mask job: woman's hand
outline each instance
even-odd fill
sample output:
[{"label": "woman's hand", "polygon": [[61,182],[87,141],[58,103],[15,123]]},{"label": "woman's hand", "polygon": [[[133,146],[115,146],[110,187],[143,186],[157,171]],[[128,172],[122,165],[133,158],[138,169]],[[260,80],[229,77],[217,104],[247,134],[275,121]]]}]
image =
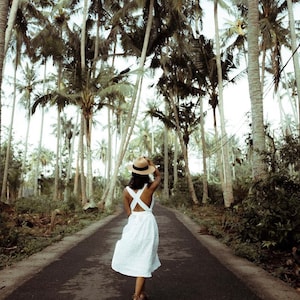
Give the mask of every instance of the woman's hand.
[{"label": "woman's hand", "polygon": [[149,158],[145,157],[144,157],[147,161],[149,166],[155,166],[151,160]]}]

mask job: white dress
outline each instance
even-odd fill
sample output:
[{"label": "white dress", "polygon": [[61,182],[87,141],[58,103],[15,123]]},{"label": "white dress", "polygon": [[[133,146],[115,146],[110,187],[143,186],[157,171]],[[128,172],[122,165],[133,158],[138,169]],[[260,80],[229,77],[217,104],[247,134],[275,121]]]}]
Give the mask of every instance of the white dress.
[{"label": "white dress", "polygon": [[[133,198],[133,199],[130,205],[131,210],[131,214],[128,219],[128,222],[123,229],[121,239],[117,241],[114,252],[112,262],[112,269],[124,275],[136,277],[151,277],[153,271],[157,269],[161,264],[158,257],[157,250],[159,242],[159,236],[157,223],[152,211],[154,200],[152,199],[151,205],[149,208],[140,198],[140,197],[146,186],[135,193],[132,189],[127,186],[126,189]],[[145,210],[140,212],[133,211],[137,203]]]}]

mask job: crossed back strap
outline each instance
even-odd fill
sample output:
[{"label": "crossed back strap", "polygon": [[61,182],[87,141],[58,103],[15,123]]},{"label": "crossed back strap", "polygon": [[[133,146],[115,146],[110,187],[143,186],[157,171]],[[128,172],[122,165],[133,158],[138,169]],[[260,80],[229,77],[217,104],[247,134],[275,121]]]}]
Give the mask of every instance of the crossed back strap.
[{"label": "crossed back strap", "polygon": [[126,188],[129,193],[133,198],[133,199],[130,205],[131,210],[132,212],[138,203],[145,211],[152,211],[153,201],[151,203],[150,207],[147,206],[140,198],[140,197],[144,190],[147,184],[145,184],[144,187],[136,192],[133,190],[128,186]]}]

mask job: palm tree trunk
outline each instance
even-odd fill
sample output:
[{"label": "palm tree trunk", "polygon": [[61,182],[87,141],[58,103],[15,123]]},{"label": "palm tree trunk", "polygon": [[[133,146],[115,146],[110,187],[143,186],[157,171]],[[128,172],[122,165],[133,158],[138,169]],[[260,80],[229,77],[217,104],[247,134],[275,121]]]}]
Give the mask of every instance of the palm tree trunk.
[{"label": "palm tree trunk", "polygon": [[79,147],[80,165],[80,173],[81,191],[81,201],[83,205],[86,204],[87,200],[86,189],[85,170],[84,165],[84,141],[83,143],[84,137],[84,117],[82,112],[81,115],[81,123],[79,141]]},{"label": "palm tree trunk", "polygon": [[262,151],[265,150],[265,136],[264,129],[263,106],[261,86],[259,71],[259,48],[258,43],[259,27],[259,23],[258,0],[248,0],[248,46],[249,50],[248,55],[249,59],[248,60],[249,65],[248,68],[248,81],[251,101],[252,123],[253,151],[253,157],[252,172],[253,182],[261,179],[266,175],[265,165],[262,161],[261,156]]},{"label": "palm tree trunk", "polygon": [[64,202],[68,202],[70,197],[71,192],[70,188],[70,184],[72,175],[72,166],[74,154],[74,148],[75,144],[76,132],[78,127],[79,111],[77,111],[75,124],[72,136],[71,145],[69,152],[69,156],[68,163],[66,178],[65,184],[64,201]]},{"label": "palm tree trunk", "polygon": [[[8,6],[8,1],[0,1],[0,89],[1,91],[2,84],[4,59],[5,57],[5,31],[7,26]],[[0,93],[0,150],[1,148],[1,138],[2,134],[1,130],[2,126],[2,105],[1,94],[3,93]]]},{"label": "palm tree trunk", "polygon": [[[38,147],[37,154],[37,158],[35,171],[34,188],[34,196],[37,196],[38,194],[38,183],[39,173],[40,161],[42,144],[43,140],[44,126],[45,106],[43,103],[41,107],[42,111],[41,117],[40,134]],[[44,71],[43,78],[43,93],[45,94],[46,89],[46,85],[47,67],[47,59],[45,59]]]},{"label": "palm tree trunk", "polygon": [[222,163],[224,171],[224,180],[223,191],[224,203],[225,207],[230,207],[234,201],[233,194],[232,181],[232,177],[230,165],[229,153],[227,139],[227,134],[225,128],[225,121],[223,103],[223,82],[221,62],[220,45],[219,33],[218,22],[218,1],[214,0],[214,10],[215,32],[216,54],[216,60],[218,79],[219,103],[218,105],[220,114],[221,132],[222,137],[221,140],[222,157],[223,159]]},{"label": "palm tree trunk", "polygon": [[[168,129],[166,125],[164,127],[164,183],[163,185],[164,189],[163,191],[164,199],[167,200],[169,199],[169,159],[168,150],[169,146],[168,141]],[[167,110],[167,105],[165,105],[165,110]]]},{"label": "palm tree trunk", "polygon": [[[107,192],[103,193],[102,202],[105,203],[105,207],[109,209],[111,208],[113,195],[114,190],[117,179],[118,172],[124,156],[124,152],[126,151],[126,143],[128,139],[127,135],[129,131],[130,126],[133,126],[131,118],[132,117],[134,108],[138,98],[138,94],[141,81],[143,74],[141,71],[137,79],[136,84],[135,92],[132,99],[128,113],[128,115],[124,129],[124,133],[122,137],[118,154],[116,161],[114,171]],[[146,52],[148,47],[153,18],[154,0],[150,0],[149,7],[149,12],[146,30],[144,40],[140,61],[139,66],[139,70],[142,71],[143,70],[146,57]]]},{"label": "palm tree trunk", "polygon": [[202,180],[203,184],[203,188],[202,203],[205,204],[207,203],[208,197],[208,183],[207,164],[206,162],[207,158],[207,152],[205,136],[204,119],[203,105],[203,101],[204,100],[200,99],[200,113],[201,117],[200,121],[201,139],[202,146],[203,168],[203,178]]},{"label": "palm tree trunk", "polygon": [[185,165],[185,171],[187,178],[189,191],[192,198],[192,202],[196,205],[200,204],[197,198],[193,182],[192,183],[192,178],[189,167],[188,150],[187,146],[184,142],[182,134],[180,128],[180,124],[178,114],[174,100],[172,94],[170,97],[170,101],[174,115],[175,118],[177,135],[178,135],[182,151],[184,157]]},{"label": "palm tree trunk", "polygon": [[[111,130],[112,126],[111,121],[111,110],[112,109],[108,108],[108,141],[107,156],[107,160],[105,164],[107,173],[105,173],[106,177],[106,179],[109,179],[111,175],[112,161],[112,135]],[[117,142],[117,129],[116,131],[116,144]],[[117,149],[117,144],[116,147]]]},{"label": "palm tree trunk", "polygon": [[17,68],[17,64],[18,60],[16,59],[15,58],[14,75],[14,86],[13,99],[11,115],[9,130],[8,137],[6,153],[5,165],[4,166],[3,178],[1,196],[1,200],[6,203],[5,198],[7,197],[6,201],[7,199],[8,201],[7,188],[9,183],[8,182],[8,168],[9,168],[11,148],[12,134],[14,119],[15,112],[16,96],[16,82]]},{"label": "palm tree trunk", "polygon": [[[60,155],[61,147],[61,109],[58,103],[57,106],[57,130],[56,151],[56,157],[55,174],[54,183],[53,200],[55,201],[59,199],[60,198],[59,193],[59,182],[61,170],[61,153]],[[60,63],[59,62],[58,73],[58,77],[57,84],[58,90],[60,93],[61,82],[61,78],[62,68]]]},{"label": "palm tree trunk", "polygon": [[85,119],[85,130],[86,142],[86,146],[87,174],[87,197],[89,201],[90,208],[94,208],[96,206],[94,202],[93,189],[93,173],[92,169],[91,142],[92,121],[92,118],[87,118],[89,119]]},{"label": "palm tree trunk", "polygon": [[[13,26],[14,26],[18,8],[19,6],[19,0],[13,0],[11,6],[9,16],[7,23],[7,27],[5,31],[5,44],[4,53],[6,53],[8,49],[9,42],[11,37]],[[8,2],[7,0],[6,2]]]},{"label": "palm tree trunk", "polygon": [[289,18],[289,22],[291,35],[291,43],[293,54],[293,59],[294,69],[296,80],[297,93],[298,101],[298,123],[299,137],[300,135],[300,73],[299,58],[297,50],[297,39],[295,31],[295,24],[294,17],[292,0],[287,0]]},{"label": "palm tree trunk", "polygon": [[263,96],[264,90],[264,84],[265,76],[266,60],[266,52],[265,45],[263,44],[262,48],[262,52],[261,69],[260,81],[261,83],[261,92]]},{"label": "palm tree trunk", "polygon": [[178,182],[178,168],[177,164],[178,158],[178,144],[177,135],[176,135],[172,138],[174,138],[174,151],[173,168],[173,177],[174,175],[173,182],[173,186],[176,186]]},{"label": "palm tree trunk", "polygon": [[57,129],[56,148],[56,161],[55,168],[54,185],[53,196],[53,200],[56,201],[59,199],[58,187],[59,183],[59,179],[60,161],[60,148],[61,129],[61,123],[60,110],[61,109],[57,108]]},{"label": "palm tree trunk", "polygon": [[[84,127],[85,131],[86,143],[86,148],[87,170],[87,195],[89,202],[90,207],[95,207],[93,192],[93,175],[92,168],[91,145],[92,121],[93,115],[91,114],[84,117],[84,122],[85,126]],[[83,15],[81,33],[80,53],[81,57],[81,73],[85,76],[86,71],[86,67],[85,63],[86,57],[85,51],[86,43],[86,26],[88,11],[88,0],[84,0],[83,5]],[[89,103],[92,103],[92,97],[89,93],[84,91],[82,97],[86,101]]]},{"label": "palm tree trunk", "polygon": [[30,129],[31,117],[32,113],[31,112],[31,101],[30,97],[31,97],[29,93],[29,96],[27,106],[28,114],[27,125],[25,141],[23,158],[22,162],[21,173],[21,183],[18,195],[18,198],[20,198],[24,196],[24,177],[26,162],[27,158],[28,146],[28,142]]}]

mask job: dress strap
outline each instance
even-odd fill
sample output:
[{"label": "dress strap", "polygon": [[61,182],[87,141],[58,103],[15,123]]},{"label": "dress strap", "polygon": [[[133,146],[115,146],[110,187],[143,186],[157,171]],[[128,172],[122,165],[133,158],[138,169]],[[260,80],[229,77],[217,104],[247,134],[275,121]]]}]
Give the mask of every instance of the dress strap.
[{"label": "dress strap", "polygon": [[150,209],[140,198],[140,197],[146,186],[146,184],[145,183],[144,187],[136,192],[133,191],[128,185],[126,188],[129,193],[132,197],[133,199],[130,205],[131,210],[133,211],[136,205],[138,204],[146,211],[151,211],[152,207],[152,202]]}]

